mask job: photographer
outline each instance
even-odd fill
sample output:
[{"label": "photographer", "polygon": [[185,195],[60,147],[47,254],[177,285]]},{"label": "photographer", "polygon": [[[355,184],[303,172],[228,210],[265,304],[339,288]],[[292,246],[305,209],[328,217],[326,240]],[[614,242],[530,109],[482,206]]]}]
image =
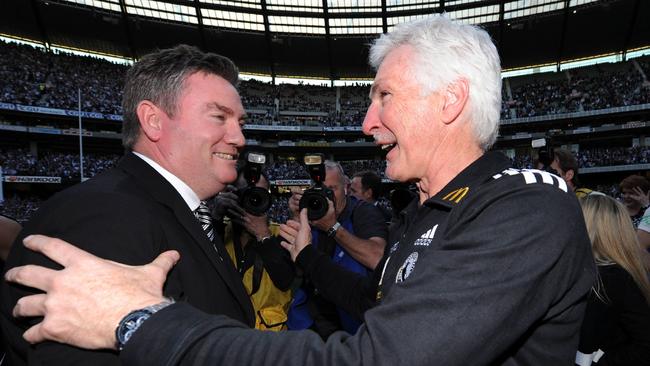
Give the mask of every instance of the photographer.
[{"label": "photographer", "polygon": [[[313,243],[318,250],[331,258],[333,262],[352,272],[365,275],[372,271],[382,257],[386,243],[387,229],[381,211],[376,207],[366,202],[347,195],[345,189],[346,185],[344,171],[337,162],[326,161],[324,164],[326,173],[323,185],[332,191],[333,201],[328,198],[328,210],[322,218],[311,221]],[[323,298],[314,287],[309,278],[305,278],[301,288],[294,292],[294,299],[289,314],[288,329],[313,329],[325,340],[334,331],[342,329],[354,334],[361,322],[360,318],[351,314]],[[289,201],[289,208],[296,219],[303,193],[295,191]]]},{"label": "photographer", "polygon": [[382,183],[381,178],[375,172],[367,170],[355,173],[351,181],[350,188],[350,194],[354,196],[358,199],[363,200],[379,208],[383,215],[386,223],[390,224],[393,214],[390,210],[380,205],[378,200],[381,194]]},{"label": "photographer", "polygon": [[217,232],[221,234],[227,251],[242,279],[256,314],[256,328],[262,330],[271,330],[275,331],[286,330],[287,313],[291,297],[290,286],[294,278],[294,267],[287,253],[280,245],[277,237],[278,223],[269,223],[266,212],[270,204],[270,194],[263,200],[259,196],[246,200],[247,188],[251,186],[262,188],[268,194],[269,184],[267,179],[262,173],[252,181],[245,178],[247,167],[240,167],[235,186],[229,186],[214,198],[213,217],[216,223]]}]

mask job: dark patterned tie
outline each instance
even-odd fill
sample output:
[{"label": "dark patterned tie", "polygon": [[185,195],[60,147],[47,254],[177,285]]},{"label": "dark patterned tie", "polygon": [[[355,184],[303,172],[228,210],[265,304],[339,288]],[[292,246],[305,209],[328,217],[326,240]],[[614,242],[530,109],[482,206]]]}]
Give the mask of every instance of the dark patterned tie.
[{"label": "dark patterned tie", "polygon": [[201,225],[203,230],[212,244],[214,249],[219,256],[219,257],[223,262],[223,258],[214,241],[215,234],[211,216],[210,211],[205,201],[201,201],[199,206],[194,212],[194,214]]},{"label": "dark patterned tie", "polygon": [[210,211],[205,201],[201,201],[199,206],[194,212],[195,215],[202,227],[202,228],[211,242],[213,241],[214,237],[214,229],[212,224]]}]

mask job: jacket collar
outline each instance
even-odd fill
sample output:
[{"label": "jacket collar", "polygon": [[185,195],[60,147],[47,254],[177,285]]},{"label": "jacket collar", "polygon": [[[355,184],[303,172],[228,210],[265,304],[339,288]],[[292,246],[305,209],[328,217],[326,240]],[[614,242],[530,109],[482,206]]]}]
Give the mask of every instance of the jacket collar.
[{"label": "jacket collar", "polygon": [[499,152],[492,151],[484,154],[463,170],[435,195],[424,202],[424,205],[431,206],[441,206],[450,209],[461,202],[465,199],[473,194],[479,186],[492,177],[492,175],[511,167],[511,161],[506,156]]}]

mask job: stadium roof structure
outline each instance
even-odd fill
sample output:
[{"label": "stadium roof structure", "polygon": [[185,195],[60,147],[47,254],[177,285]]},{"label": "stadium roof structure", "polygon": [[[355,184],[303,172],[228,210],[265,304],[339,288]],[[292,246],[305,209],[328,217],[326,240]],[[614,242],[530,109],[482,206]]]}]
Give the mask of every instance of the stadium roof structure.
[{"label": "stadium roof structure", "polygon": [[265,75],[307,77],[335,80],[373,77],[373,72],[367,65],[368,44],[380,34],[389,31],[396,24],[443,11],[450,17],[467,23],[480,24],[489,32],[497,44],[504,69],[509,69],[555,63],[600,55],[617,53],[622,54],[635,49],[650,46],[650,1],[644,0],[326,0],[25,0],[2,0],[0,7],[0,33],[52,45],[136,59],[154,49],[168,47],[181,43],[190,44],[231,57],[243,72]]}]

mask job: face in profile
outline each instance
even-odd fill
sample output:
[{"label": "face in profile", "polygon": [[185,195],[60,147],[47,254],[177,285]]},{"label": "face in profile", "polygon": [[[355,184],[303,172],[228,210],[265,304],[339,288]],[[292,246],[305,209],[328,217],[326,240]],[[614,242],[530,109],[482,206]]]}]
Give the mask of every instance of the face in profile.
[{"label": "face in profile", "polygon": [[364,133],[375,137],[375,143],[381,146],[382,150],[386,151],[386,175],[395,180],[403,181],[418,180],[426,175],[426,170],[430,165],[431,159],[435,158],[435,151],[445,137],[438,125],[441,97],[436,93],[423,93],[423,88],[410,69],[416,56],[411,46],[400,46],[388,53],[378,69],[370,94],[371,102],[363,124]]}]

